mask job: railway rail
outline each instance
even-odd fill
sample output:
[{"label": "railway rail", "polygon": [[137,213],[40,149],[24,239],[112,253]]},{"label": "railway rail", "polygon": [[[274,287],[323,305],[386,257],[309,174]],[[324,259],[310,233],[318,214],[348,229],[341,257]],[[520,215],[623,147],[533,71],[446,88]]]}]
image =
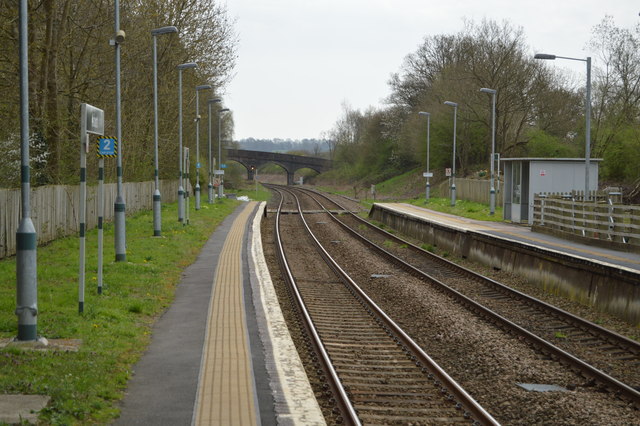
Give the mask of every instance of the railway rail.
[{"label": "railway rail", "polygon": [[[281,214],[285,203],[284,189],[275,189],[281,196],[275,221],[275,231],[279,261],[300,317],[315,353],[336,408],[336,421],[348,424],[415,424],[441,422],[457,424],[498,424],[496,420],[485,410],[440,367],[396,324],[371,300],[331,257],[313,234],[304,217],[303,210],[297,200],[297,215]],[[317,252],[302,248],[308,239],[312,239],[324,262],[319,262]],[[298,225],[301,220],[305,231]]]},{"label": "railway rail", "polygon": [[[347,231],[357,237],[408,272],[435,285],[479,314],[512,333],[528,340],[530,344],[549,355],[560,360],[586,377],[596,381],[640,407],[640,344],[634,341],[551,305],[529,296],[453,263],[379,228],[349,211],[335,201],[316,191],[303,190],[308,194],[312,193],[317,205],[327,212],[342,212],[330,214],[332,218]],[[316,198],[320,197],[333,206],[327,207]]]}]

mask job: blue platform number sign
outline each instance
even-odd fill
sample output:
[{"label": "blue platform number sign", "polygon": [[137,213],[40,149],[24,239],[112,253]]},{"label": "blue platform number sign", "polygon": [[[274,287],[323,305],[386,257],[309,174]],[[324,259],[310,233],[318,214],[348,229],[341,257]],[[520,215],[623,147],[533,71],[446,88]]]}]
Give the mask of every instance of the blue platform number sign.
[{"label": "blue platform number sign", "polygon": [[220,164],[220,168],[223,169],[225,169],[227,167],[226,164],[222,163],[224,164]]},{"label": "blue platform number sign", "polygon": [[97,156],[100,158],[109,158],[117,156],[117,138],[113,137],[101,137],[97,139]]}]

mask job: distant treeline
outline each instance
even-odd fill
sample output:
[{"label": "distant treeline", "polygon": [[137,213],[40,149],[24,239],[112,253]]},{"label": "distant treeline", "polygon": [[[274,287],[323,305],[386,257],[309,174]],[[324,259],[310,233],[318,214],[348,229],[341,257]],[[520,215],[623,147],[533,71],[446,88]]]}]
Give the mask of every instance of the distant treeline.
[{"label": "distant treeline", "polygon": [[305,151],[312,155],[314,155],[329,151],[329,146],[326,140],[314,139],[304,139],[300,140],[284,139],[264,139],[247,138],[236,141],[240,149],[271,152],[278,152]]}]

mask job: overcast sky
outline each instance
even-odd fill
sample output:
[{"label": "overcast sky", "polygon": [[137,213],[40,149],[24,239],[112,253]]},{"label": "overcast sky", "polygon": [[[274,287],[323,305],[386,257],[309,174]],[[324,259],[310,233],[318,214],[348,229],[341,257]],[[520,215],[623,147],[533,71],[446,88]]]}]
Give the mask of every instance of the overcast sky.
[{"label": "overcast sky", "polygon": [[[234,111],[235,140],[251,137],[267,139],[274,138],[290,139],[319,138],[322,132],[330,130],[341,114],[343,101],[358,109],[382,106],[390,92],[387,83],[391,74],[399,70],[406,55],[415,51],[425,36],[459,33],[467,19],[478,23],[485,18],[497,21],[507,20],[514,26],[523,28],[531,53],[540,52],[572,57],[594,56],[594,67],[598,65],[596,56],[585,49],[593,28],[607,15],[612,15],[617,26],[631,29],[639,22],[640,2],[628,0],[381,0],[227,0],[228,14],[237,21],[235,27],[239,37],[238,56],[235,75],[225,94],[225,105]],[[585,63],[559,60],[548,64],[564,68],[580,77],[585,76]]]}]

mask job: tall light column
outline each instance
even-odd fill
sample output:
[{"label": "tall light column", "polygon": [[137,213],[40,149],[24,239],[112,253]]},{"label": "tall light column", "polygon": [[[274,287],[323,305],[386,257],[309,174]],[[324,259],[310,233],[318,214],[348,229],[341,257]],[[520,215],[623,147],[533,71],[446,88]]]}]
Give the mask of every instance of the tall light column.
[{"label": "tall light column", "polygon": [[28,89],[29,85],[28,66],[28,11],[27,0],[21,0],[19,7],[19,47],[20,69],[20,110],[21,144],[21,218],[16,234],[16,254],[17,304],[15,312],[18,318],[18,333],[17,340],[22,341],[32,341],[37,340],[37,234],[30,215],[30,177],[29,154],[29,109]]},{"label": "tall light column", "polygon": [[589,199],[589,180],[590,156],[591,110],[591,57],[587,57],[586,59],[560,56],[549,54],[539,53],[534,56],[535,59],[550,60],[555,60],[556,58],[586,62],[586,88],[585,111],[585,122],[586,127],[585,132],[585,177],[584,200]]},{"label": "tall light column", "polygon": [[200,121],[199,106],[199,90],[205,90],[212,89],[212,85],[200,85],[196,87],[196,119],[195,117],[196,125],[196,175],[195,198],[195,209],[198,210],[200,209],[200,195],[201,190],[199,182],[199,171],[201,166],[199,158],[199,125]]},{"label": "tall light column", "polygon": [[212,153],[212,137],[211,114],[211,108],[212,104],[217,103],[222,101],[219,97],[214,99],[209,99],[207,103],[208,105],[208,202],[209,204],[213,203],[214,199],[213,188],[213,176]]},{"label": "tall light column", "polygon": [[426,179],[425,202],[428,202],[430,195],[430,180],[431,174],[429,169],[430,157],[429,159],[430,153],[430,113],[421,111],[419,114],[427,117],[427,135],[426,158],[426,171],[425,175]]},{"label": "tall light column", "polygon": [[178,95],[179,100],[178,104],[179,113],[178,111],[179,123],[179,177],[178,200],[178,221],[184,224],[185,210],[185,194],[183,172],[183,145],[182,140],[183,136],[182,117],[182,70],[192,68],[196,68],[198,64],[190,62],[191,63],[184,63],[177,66],[178,72]]},{"label": "tall light column", "polygon": [[177,33],[177,28],[173,26],[161,27],[163,28],[153,29],[151,32],[153,40],[153,79],[154,101],[154,168],[155,188],[153,196],[153,214],[154,236],[161,236],[161,196],[159,188],[159,172],[158,149],[158,105],[157,72],[157,35],[172,33]]},{"label": "tall light column", "polygon": [[450,106],[454,107],[454,115],[453,138],[453,161],[452,166],[451,189],[451,201],[450,205],[455,207],[456,199],[456,187],[455,183],[456,165],[456,130],[457,112],[458,104],[450,101],[445,101],[444,104]]},{"label": "tall light column", "polygon": [[218,160],[220,175],[219,173],[220,179],[220,183],[218,189],[218,198],[222,198],[224,194],[224,177],[222,168],[221,147],[222,143],[221,134],[221,123],[222,113],[230,111],[228,108],[223,108],[218,111]]},{"label": "tall light column", "polygon": [[121,90],[120,57],[120,44],[125,40],[125,33],[120,28],[119,0],[115,0],[114,4],[115,30],[115,36],[113,43],[115,49],[116,87],[116,103],[115,107],[116,115],[116,135],[118,143],[117,158],[117,191],[116,198],[114,202],[114,235],[115,257],[115,262],[122,262],[126,261],[126,217],[125,213],[126,209],[125,201],[122,190],[122,181],[123,173],[122,168],[123,142],[121,132]]},{"label": "tall light column", "polygon": [[497,91],[493,89],[485,88],[481,88],[479,92],[487,93],[492,95],[492,140],[491,144],[490,179],[490,215],[495,215],[495,189],[494,182],[495,144],[495,113],[496,97]]}]

